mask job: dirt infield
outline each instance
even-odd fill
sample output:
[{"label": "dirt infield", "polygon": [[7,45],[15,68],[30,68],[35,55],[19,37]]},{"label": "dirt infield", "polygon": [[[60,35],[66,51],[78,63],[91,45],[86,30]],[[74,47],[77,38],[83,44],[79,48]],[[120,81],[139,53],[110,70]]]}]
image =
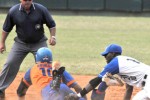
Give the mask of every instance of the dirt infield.
[{"label": "dirt infield", "polygon": [[[105,100],[122,100],[123,98],[123,96],[125,91],[125,87],[118,87],[114,86],[116,87],[110,87],[107,89],[106,96]],[[6,93],[6,99],[4,100],[16,100],[18,99],[16,94],[16,90],[19,84],[22,77],[23,77],[24,73],[20,72],[17,75],[16,79],[14,81],[10,86],[10,87],[7,88]],[[26,96],[26,100],[31,100],[31,98],[35,100],[41,100],[40,97],[41,99],[39,92],[38,94],[35,88],[31,86],[28,91]],[[89,80],[93,78],[94,77],[96,76],[85,76],[77,75],[73,75],[76,81],[83,87],[89,82]],[[136,89],[134,89],[133,95],[135,95],[136,92],[140,90]],[[88,99],[89,100],[90,100],[90,97],[91,93],[90,93],[87,95]]]}]

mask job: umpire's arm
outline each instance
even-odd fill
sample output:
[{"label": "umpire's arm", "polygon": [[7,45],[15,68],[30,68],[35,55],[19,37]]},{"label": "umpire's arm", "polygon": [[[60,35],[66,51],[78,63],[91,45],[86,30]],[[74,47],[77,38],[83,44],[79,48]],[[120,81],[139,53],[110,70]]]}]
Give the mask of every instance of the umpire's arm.
[{"label": "umpire's arm", "polygon": [[124,96],[124,99],[122,100],[130,100],[132,95],[133,90],[133,86],[131,86],[127,84],[126,85],[126,92]]}]

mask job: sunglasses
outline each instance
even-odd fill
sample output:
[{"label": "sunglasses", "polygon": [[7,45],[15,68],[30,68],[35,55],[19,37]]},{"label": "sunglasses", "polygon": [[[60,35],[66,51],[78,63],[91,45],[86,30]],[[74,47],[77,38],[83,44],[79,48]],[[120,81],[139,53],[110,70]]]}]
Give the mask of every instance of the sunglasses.
[{"label": "sunglasses", "polygon": [[31,0],[22,0],[25,1],[33,1]]}]

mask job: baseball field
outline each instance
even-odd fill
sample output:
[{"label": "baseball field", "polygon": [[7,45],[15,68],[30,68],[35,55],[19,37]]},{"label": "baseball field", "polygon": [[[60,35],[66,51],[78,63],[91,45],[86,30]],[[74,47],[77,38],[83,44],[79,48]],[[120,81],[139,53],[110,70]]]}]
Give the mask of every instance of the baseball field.
[{"label": "baseball field", "polygon": [[[78,82],[83,88],[87,83],[88,81],[98,74],[106,63],[104,58],[99,54],[104,51],[105,47],[109,44],[113,43],[117,43],[123,47],[123,55],[131,56],[149,65],[150,65],[150,44],[149,46],[150,40],[150,13],[139,14],[141,13],[114,13],[110,12],[104,13],[105,12],[99,13],[91,13],[87,12],[83,13],[61,12],[52,12],[53,17],[56,22],[57,26],[57,45],[53,47],[49,46],[52,50],[54,59],[60,61],[62,65],[66,67],[66,70],[73,74],[73,75]],[[16,95],[16,90],[19,83],[26,70],[34,64],[34,59],[32,54],[29,54],[25,59],[20,68],[20,71],[17,76],[15,80],[7,90],[6,99],[9,100],[16,100],[17,96]],[[122,100],[125,89],[124,87],[109,87],[106,96],[106,100]],[[6,42],[6,46],[7,50],[4,54],[0,54],[0,61],[1,65],[0,68],[1,70],[5,62],[9,52],[13,44],[13,39],[16,35],[15,30],[15,26],[8,37]],[[40,97],[40,95],[36,93],[36,89],[32,86],[27,93],[27,100],[30,100],[30,98],[37,98],[34,100],[38,100]],[[5,20],[6,14],[0,14],[0,27],[2,32],[2,26]],[[45,32],[48,38],[50,36],[47,28],[46,28]],[[133,95],[139,90],[135,89]],[[90,100],[90,92],[88,95],[89,100]],[[0,37],[1,39],[1,34]]]}]

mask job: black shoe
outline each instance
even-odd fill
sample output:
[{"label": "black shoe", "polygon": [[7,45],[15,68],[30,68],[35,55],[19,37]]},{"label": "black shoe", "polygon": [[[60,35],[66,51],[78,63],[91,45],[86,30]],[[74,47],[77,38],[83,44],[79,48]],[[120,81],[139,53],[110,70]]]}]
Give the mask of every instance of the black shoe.
[{"label": "black shoe", "polygon": [[5,98],[5,91],[0,91],[0,98]]}]

